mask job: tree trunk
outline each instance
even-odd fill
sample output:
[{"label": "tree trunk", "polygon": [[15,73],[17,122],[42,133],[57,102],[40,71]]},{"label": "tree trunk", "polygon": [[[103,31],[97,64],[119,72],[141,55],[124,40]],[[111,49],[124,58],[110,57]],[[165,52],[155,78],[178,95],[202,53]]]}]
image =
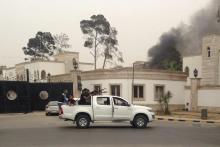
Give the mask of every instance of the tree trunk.
[{"label": "tree trunk", "polygon": [[94,57],[94,65],[95,63],[94,67],[95,71],[97,67],[96,68],[97,60],[97,35],[98,35],[96,30],[95,40],[95,44]]},{"label": "tree trunk", "polygon": [[106,61],[107,57],[106,59],[106,55],[105,54],[103,65],[103,69],[105,69]]},{"label": "tree trunk", "polygon": [[170,114],[169,109],[168,103],[165,103],[165,114],[168,115]]}]

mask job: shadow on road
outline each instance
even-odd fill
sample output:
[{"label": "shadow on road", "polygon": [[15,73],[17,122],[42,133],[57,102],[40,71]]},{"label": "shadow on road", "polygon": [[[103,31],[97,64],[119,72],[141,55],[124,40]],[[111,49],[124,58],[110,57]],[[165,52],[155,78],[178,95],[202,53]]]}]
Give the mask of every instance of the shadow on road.
[{"label": "shadow on road", "polygon": [[79,130],[83,130],[98,129],[113,129],[120,130],[118,129],[122,130],[120,129],[127,130],[151,130],[155,128],[151,126],[150,126],[146,128],[141,128],[143,129],[139,128],[135,128],[131,126],[90,126],[89,128],[85,129],[80,129],[75,126],[61,126],[58,128],[65,130],[75,130],[73,129]]}]

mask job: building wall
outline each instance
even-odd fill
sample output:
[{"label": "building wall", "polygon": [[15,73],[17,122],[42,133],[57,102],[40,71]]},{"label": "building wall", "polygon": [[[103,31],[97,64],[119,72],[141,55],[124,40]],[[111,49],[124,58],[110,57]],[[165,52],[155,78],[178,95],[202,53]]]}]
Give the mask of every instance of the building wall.
[{"label": "building wall", "polygon": [[194,78],[194,73],[193,73],[196,68],[198,71],[198,78],[202,78],[202,57],[201,55],[199,56],[193,56],[187,57],[183,57],[183,72],[186,72],[184,71],[187,66],[189,69],[189,78],[188,76],[187,81],[186,85],[190,85],[190,78]]},{"label": "building wall", "polygon": [[89,63],[87,63],[79,62],[79,53],[75,52],[64,52],[54,56],[55,60],[56,61],[50,61],[38,60],[16,64],[13,71],[13,76],[11,73],[11,69],[13,68],[6,68],[2,70],[4,70],[4,74],[2,74],[4,80],[7,80],[7,76],[9,81],[10,80],[26,81],[27,80],[26,71],[26,69],[29,69],[29,81],[32,82],[36,81],[37,82],[45,82],[49,80],[47,78],[42,80],[42,71],[44,71],[46,72],[46,76],[50,73],[51,76],[57,75],[61,75],[69,73],[73,70],[73,59],[74,57],[79,65],[79,66],[78,70],[85,71],[91,70],[94,68],[93,64]]},{"label": "building wall", "polygon": [[87,71],[94,70],[94,64],[88,63],[79,62],[79,70],[82,71]]},{"label": "building wall", "polygon": [[[29,75],[30,81],[34,81],[35,78],[38,81],[47,81],[47,78],[45,79],[40,78],[42,77],[42,71],[45,71],[46,73],[46,78],[49,73],[51,76],[55,75],[64,74],[65,72],[65,67],[64,63],[60,62],[44,62],[46,61],[41,62],[37,61],[39,62],[33,62],[29,64],[25,64],[25,69],[29,69]],[[38,76],[36,76],[36,72],[39,72],[39,78],[38,80]]]},{"label": "building wall", "polygon": [[[220,40],[220,36],[216,35],[210,35],[203,38],[202,49],[202,79],[202,84],[205,85],[219,85],[219,58]],[[208,55],[208,49],[209,47],[211,52],[210,57]]]},{"label": "building wall", "polygon": [[[203,85],[220,85],[220,42],[220,36],[216,35],[209,35],[205,37],[204,37],[202,41],[202,55],[196,56],[187,57],[183,57],[183,71],[184,71],[186,66],[190,67],[189,68],[189,77],[187,81],[187,85],[190,85],[190,78],[193,78],[193,70],[196,68],[198,71],[198,78],[202,78],[201,83]],[[208,48],[210,48],[210,58],[208,55]]]},{"label": "building wall", "polygon": [[[138,104],[143,105],[158,107],[158,102],[154,100],[155,85],[161,85],[165,86],[165,92],[170,91],[173,95],[170,102],[173,108],[177,109],[177,108],[181,109],[184,108],[185,101],[184,96],[184,91],[186,79],[186,77],[185,73],[179,72],[173,72],[161,70],[153,70],[140,68],[136,68],[134,74],[134,84],[141,85],[145,86],[144,87],[144,99],[139,99],[139,101],[134,101],[134,104]],[[92,91],[94,89],[94,85],[101,85],[101,88],[105,88],[105,89],[108,93],[106,94],[110,94],[110,85],[115,84],[120,85],[121,87],[121,96],[131,102],[132,94],[132,83],[133,75],[132,68],[128,67],[128,68],[117,69],[99,70],[83,72],[81,74],[82,84],[83,88],[88,88]]]},{"label": "building wall", "polygon": [[18,81],[22,81],[26,80],[26,75],[25,66],[24,65],[28,63],[23,63],[15,65],[17,79]]},{"label": "building wall", "polygon": [[12,81],[16,80],[16,73],[15,68],[5,68],[7,69],[3,69],[2,74],[4,80],[7,80]]},{"label": "building wall", "polygon": [[65,65],[65,73],[70,73],[71,70],[73,70],[73,58],[75,58],[78,63],[79,61],[79,53],[77,52],[68,52],[66,51],[64,52],[54,56],[55,60],[58,61],[63,62]]},{"label": "building wall", "polygon": [[[184,105],[185,104],[184,97],[184,90],[185,83],[181,81],[175,81],[155,80],[151,80],[139,79],[134,81],[134,84],[140,85],[144,85],[144,100],[139,102],[139,101],[134,102],[140,104],[146,104],[144,105],[151,104],[158,104],[158,101],[155,101],[154,98],[155,85],[164,85],[165,87],[165,92],[169,91],[171,92],[173,96],[171,99],[170,104],[180,104]],[[132,94],[132,79],[108,79],[104,80],[94,80],[82,81],[83,88],[87,88],[91,90],[93,90],[94,85],[99,85],[107,91],[107,94],[110,94],[110,85],[116,84],[121,86],[121,97],[125,98],[126,99],[130,102],[131,102]]]},{"label": "building wall", "polygon": [[184,95],[185,99],[185,104],[189,103],[189,106],[185,105],[185,108],[188,108],[188,110],[192,111],[192,109],[191,104],[193,100],[197,99],[196,107],[197,107],[195,111],[201,111],[201,109],[206,109],[210,112],[220,112],[220,96],[219,98],[220,92],[220,86],[208,86],[200,85],[199,87],[198,85],[198,89],[197,93],[198,97],[193,97],[192,93],[191,89],[192,90],[190,86],[186,86],[185,89]]},{"label": "building wall", "polygon": [[191,97],[191,91],[189,87],[185,87],[184,95],[185,105],[185,109],[186,107],[189,111],[191,107],[191,99],[190,101]]},{"label": "building wall", "polygon": [[59,75],[51,76],[51,82],[74,82],[72,78],[71,74],[63,74]]},{"label": "building wall", "polygon": [[204,107],[220,107],[220,86],[219,89],[211,88],[213,89],[200,89],[198,92],[198,106],[201,107],[201,106]]},{"label": "building wall", "polygon": [[219,71],[218,72],[219,74],[218,85],[220,85],[220,51],[218,52],[219,60],[218,67]]}]

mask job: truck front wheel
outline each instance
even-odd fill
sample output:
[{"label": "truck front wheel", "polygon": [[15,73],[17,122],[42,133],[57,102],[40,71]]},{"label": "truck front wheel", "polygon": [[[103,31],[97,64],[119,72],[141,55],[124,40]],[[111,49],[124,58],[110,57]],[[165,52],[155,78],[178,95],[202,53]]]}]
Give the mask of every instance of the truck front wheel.
[{"label": "truck front wheel", "polygon": [[135,116],[135,117],[133,121],[134,126],[137,128],[146,128],[147,126],[148,121],[146,117],[147,116],[142,115],[139,115]]},{"label": "truck front wheel", "polygon": [[131,126],[134,127],[135,127],[134,122],[132,121],[130,121]]},{"label": "truck front wheel", "polygon": [[90,125],[90,118],[86,115],[79,115],[76,119],[76,124],[78,128],[88,128]]}]

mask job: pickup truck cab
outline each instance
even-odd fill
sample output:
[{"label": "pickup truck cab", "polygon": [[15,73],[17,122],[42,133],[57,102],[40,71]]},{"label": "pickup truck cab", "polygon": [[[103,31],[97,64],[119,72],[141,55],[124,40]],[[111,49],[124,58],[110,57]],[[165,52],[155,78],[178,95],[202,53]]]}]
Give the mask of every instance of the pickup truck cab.
[{"label": "pickup truck cab", "polygon": [[124,99],[120,97],[116,96],[105,96],[101,95],[99,96],[92,96],[91,99],[91,105],[75,105],[71,106],[67,105],[61,105],[60,108],[59,117],[60,119],[69,120],[75,123],[75,121],[78,128],[87,128],[90,126],[90,122],[105,121],[117,122],[124,121],[130,121],[131,125],[134,127],[140,128],[144,128],[146,127],[148,123],[153,121],[155,115],[151,108],[143,106],[139,106],[131,104],[130,104]]}]

